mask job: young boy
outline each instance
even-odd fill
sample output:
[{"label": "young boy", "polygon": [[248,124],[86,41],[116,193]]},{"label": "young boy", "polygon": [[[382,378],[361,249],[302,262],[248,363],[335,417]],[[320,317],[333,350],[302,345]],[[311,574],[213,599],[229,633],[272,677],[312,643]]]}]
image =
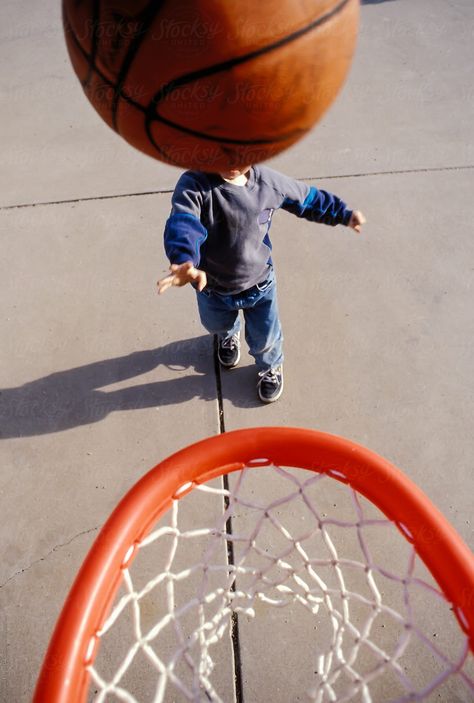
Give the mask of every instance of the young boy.
[{"label": "young boy", "polygon": [[158,292],[162,293],[171,286],[182,286],[190,282],[196,290],[200,318],[204,327],[218,338],[218,357],[221,365],[229,369],[237,365],[240,358],[240,325],[239,310],[243,311],[247,344],[259,370],[257,388],[260,400],[265,403],[275,402],[283,391],[283,367],[282,334],[277,305],[276,286],[271,255],[269,232],[274,212],[281,208],[306,219],[330,225],[343,224],[359,232],[365,219],[361,212],[349,210],[338,197],[286,176],[263,165],[228,170],[220,174],[187,171],[180,177],[172,197],[172,209],[164,231],[165,250],[171,264],[171,274],[158,282]]}]

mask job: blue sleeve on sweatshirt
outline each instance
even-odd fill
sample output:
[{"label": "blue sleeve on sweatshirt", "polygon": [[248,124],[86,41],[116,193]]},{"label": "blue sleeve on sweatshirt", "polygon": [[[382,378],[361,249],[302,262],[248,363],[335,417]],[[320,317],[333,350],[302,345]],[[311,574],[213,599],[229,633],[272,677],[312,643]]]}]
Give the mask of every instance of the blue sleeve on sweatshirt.
[{"label": "blue sleeve on sweatshirt", "polygon": [[312,221],[333,226],[340,224],[344,225],[348,225],[352,212],[340,198],[326,191],[318,189],[314,187],[310,187],[309,192],[304,201],[298,200],[294,200],[288,197],[284,200],[281,207],[287,211],[299,217]]},{"label": "blue sleeve on sweatshirt", "polygon": [[192,214],[182,213],[172,213],[168,219],[165,227],[164,238],[165,248],[166,254],[172,264],[179,264],[192,261],[194,266],[198,266],[200,259],[200,247],[207,237],[207,231],[198,218]]},{"label": "blue sleeve on sweatshirt", "polygon": [[202,201],[202,194],[199,187],[192,175],[186,172],[179,180],[172,197],[172,211],[165,225],[164,238],[165,252],[172,264],[180,264],[191,260],[196,267],[200,261],[200,248],[207,237],[207,230],[200,220]]}]

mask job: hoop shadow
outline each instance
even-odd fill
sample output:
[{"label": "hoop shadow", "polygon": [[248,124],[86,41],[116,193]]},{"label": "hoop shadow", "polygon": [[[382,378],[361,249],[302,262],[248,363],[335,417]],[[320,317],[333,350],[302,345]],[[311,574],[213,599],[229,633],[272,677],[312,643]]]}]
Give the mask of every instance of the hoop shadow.
[{"label": "hoop shadow", "polygon": [[[181,340],[159,348],[135,352],[125,356],[114,358],[51,374],[18,387],[0,390],[0,439],[32,436],[58,432],[86,424],[98,422],[114,411],[137,409],[182,403],[197,397],[207,401],[216,401],[215,382],[209,382],[209,373],[213,368],[213,340],[208,334],[197,338]],[[131,379],[155,369],[161,364],[177,372],[172,379],[130,386],[122,389],[107,391],[102,387]],[[195,375],[178,375],[179,371],[194,367]]]}]

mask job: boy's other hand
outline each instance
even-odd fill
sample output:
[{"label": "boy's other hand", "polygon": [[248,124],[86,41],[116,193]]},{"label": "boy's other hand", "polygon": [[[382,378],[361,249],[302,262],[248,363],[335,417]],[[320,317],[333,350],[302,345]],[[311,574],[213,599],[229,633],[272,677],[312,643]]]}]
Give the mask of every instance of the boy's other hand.
[{"label": "boy's other hand", "polygon": [[359,233],[361,232],[361,226],[366,223],[366,219],[362,212],[358,211],[353,211],[350,221],[349,220],[348,226],[352,228]]},{"label": "boy's other hand", "polygon": [[194,267],[193,262],[186,262],[182,264],[171,264],[170,269],[171,273],[167,276],[157,282],[158,294],[161,294],[166,291],[169,287],[174,286],[180,287],[192,282],[197,283],[197,287],[199,291],[202,291],[207,284],[207,278],[205,272]]}]

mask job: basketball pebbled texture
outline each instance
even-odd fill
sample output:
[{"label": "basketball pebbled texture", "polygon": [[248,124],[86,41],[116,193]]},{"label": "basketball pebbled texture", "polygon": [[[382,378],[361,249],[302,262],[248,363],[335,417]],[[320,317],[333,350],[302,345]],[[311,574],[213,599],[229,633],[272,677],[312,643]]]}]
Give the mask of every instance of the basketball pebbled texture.
[{"label": "basketball pebbled texture", "polygon": [[67,46],[72,64],[87,97],[101,117],[127,141],[146,154],[179,167],[213,171],[248,165],[268,159],[292,145],[309,131],[334,100],[348,72],[356,42],[360,0],[146,0],[63,0],[63,18]]}]

